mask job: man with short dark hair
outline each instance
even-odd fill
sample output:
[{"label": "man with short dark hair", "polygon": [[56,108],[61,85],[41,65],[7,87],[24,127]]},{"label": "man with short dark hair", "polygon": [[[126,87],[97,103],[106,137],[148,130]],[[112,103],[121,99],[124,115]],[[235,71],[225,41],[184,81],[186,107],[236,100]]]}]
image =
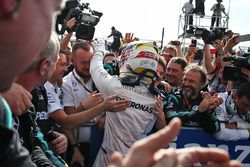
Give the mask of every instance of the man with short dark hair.
[{"label": "man with short dark hair", "polygon": [[[75,69],[63,78],[62,90],[64,94],[62,101],[64,106],[64,111],[68,114],[72,114],[78,112],[77,108],[81,108],[81,102],[86,98],[87,98],[90,93],[94,92],[93,83],[89,70],[90,63],[93,53],[93,49],[87,42],[81,41],[77,41],[72,48],[72,57],[74,68]],[[72,146],[79,143],[84,146],[84,150],[85,156],[81,155],[81,153],[77,148],[73,149],[73,155],[78,157],[77,161],[81,163],[85,158],[85,164],[88,164],[88,154],[90,143],[89,144],[91,133],[91,127],[76,127],[75,130],[75,136],[77,131],[79,132],[79,139],[76,139],[76,136],[69,137],[69,140]],[[85,106],[84,106],[86,110],[90,106]],[[100,103],[102,101],[97,100],[97,103]],[[96,94],[96,97],[101,95]]]},{"label": "man with short dark hair", "polygon": [[113,41],[111,45],[111,48],[114,53],[118,52],[119,48],[121,45],[121,39],[123,39],[122,33],[120,31],[116,30],[117,29],[113,26],[111,29],[111,33],[108,37],[114,36],[113,37]]},{"label": "man with short dark hair", "polygon": [[166,72],[166,80],[171,86],[174,89],[181,87],[182,83],[182,79],[184,75],[185,69],[187,66],[188,65],[186,60],[183,58],[179,57],[175,57],[171,59],[167,65]]},{"label": "man with short dark hair", "polygon": [[242,140],[246,140],[250,138],[250,83],[248,82],[240,85],[238,89],[228,92],[220,93],[217,95],[223,99],[223,103],[215,109],[216,115],[220,122],[221,126],[221,128],[219,132],[215,134],[215,137],[222,140],[229,140],[233,141]]}]

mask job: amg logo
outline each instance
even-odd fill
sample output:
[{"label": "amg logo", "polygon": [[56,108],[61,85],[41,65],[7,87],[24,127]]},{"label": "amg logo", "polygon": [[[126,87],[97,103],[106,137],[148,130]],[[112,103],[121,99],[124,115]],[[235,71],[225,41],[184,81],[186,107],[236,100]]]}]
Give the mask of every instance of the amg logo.
[{"label": "amg logo", "polygon": [[[131,101],[130,102],[130,106],[129,107],[140,110],[145,112],[152,113],[153,111],[153,107],[152,107],[138,103]],[[117,96],[117,100],[126,100],[124,98],[118,97]]]}]

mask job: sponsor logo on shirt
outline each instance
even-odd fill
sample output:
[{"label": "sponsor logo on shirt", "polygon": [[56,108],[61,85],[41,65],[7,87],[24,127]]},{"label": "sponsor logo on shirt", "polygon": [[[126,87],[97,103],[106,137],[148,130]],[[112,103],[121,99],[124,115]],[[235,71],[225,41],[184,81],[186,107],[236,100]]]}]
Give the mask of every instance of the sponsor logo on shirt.
[{"label": "sponsor logo on shirt", "polygon": [[136,89],[136,88],[130,86],[122,85],[123,88],[127,90],[132,91],[137,94],[139,94],[146,97],[153,98],[155,97],[149,92],[141,91],[140,89]]},{"label": "sponsor logo on shirt", "polygon": [[[130,102],[130,106],[128,107],[132,108],[143,111],[143,112],[152,113],[153,111],[153,107],[138,103],[131,101]],[[126,100],[123,98],[118,96],[117,99],[118,100]]]},{"label": "sponsor logo on shirt", "polygon": [[41,111],[43,112],[38,112],[37,111],[35,120],[47,120],[48,119],[48,115],[46,111]]}]

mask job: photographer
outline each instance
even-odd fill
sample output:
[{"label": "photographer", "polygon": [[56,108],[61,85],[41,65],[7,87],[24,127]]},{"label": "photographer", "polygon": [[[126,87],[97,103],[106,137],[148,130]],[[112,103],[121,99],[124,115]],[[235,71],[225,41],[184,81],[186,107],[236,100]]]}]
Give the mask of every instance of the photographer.
[{"label": "photographer", "polygon": [[[234,46],[238,44],[237,39],[236,41],[237,36],[233,36],[233,37],[229,39],[225,45],[223,40],[224,34],[220,29],[216,28],[215,27],[212,31],[204,30],[201,36],[204,42],[204,44],[203,61],[208,74],[209,83],[208,84],[208,89],[209,91],[214,93],[219,92],[225,92],[227,89],[227,85],[228,81],[223,76],[224,71],[224,67],[228,65],[230,63],[223,61],[224,57],[230,56],[229,52]],[[210,45],[211,45],[216,49],[216,53],[212,61],[210,53],[209,46]]]},{"label": "photographer", "polygon": [[[56,32],[59,34],[64,34],[64,33],[66,29],[69,33],[74,32],[75,32],[76,38],[79,39],[88,40],[92,40],[95,32],[95,27],[98,23],[102,15],[103,14],[94,10],[93,10],[89,7],[89,3],[82,3],[78,0],[69,0],[68,2],[67,0],[64,10],[57,16],[56,25]],[[73,18],[76,18],[70,22],[71,23],[67,25],[64,23],[68,21]],[[59,25],[61,25],[61,29],[59,29]]]},{"label": "photographer", "polygon": [[222,60],[230,64],[227,66],[225,66],[223,73],[223,78],[229,81],[228,87],[231,89],[235,89],[239,87],[240,84],[247,82],[249,82],[250,65],[249,61],[250,57],[250,54],[244,54],[240,56],[232,56],[226,57]]},{"label": "photographer", "polygon": [[228,16],[225,11],[225,8],[223,4],[221,4],[222,0],[217,0],[217,3],[212,6],[211,11],[213,11],[211,22],[211,29],[213,29],[215,21],[216,21],[216,27],[219,27],[220,26],[222,14],[221,15],[222,11],[227,18]]},{"label": "photographer", "polygon": [[236,35],[234,36],[228,40],[224,48],[224,54],[225,56],[220,57],[220,62],[227,62],[227,66],[225,66],[225,68],[223,72],[223,78],[227,80],[228,80],[228,86],[227,90],[231,90],[239,87],[240,84],[245,82],[249,82],[249,76],[250,64],[249,62],[250,54],[246,53],[244,53],[238,56],[229,56],[229,53],[232,48],[239,43],[238,37],[240,36]]},{"label": "photographer", "polygon": [[[188,32],[186,33],[191,33],[192,35],[194,27],[193,26],[193,15],[194,7],[192,3],[193,3],[193,0],[188,0],[190,1],[186,2],[182,8],[182,12],[185,13],[185,20],[184,31]],[[187,29],[188,28],[190,29]]]},{"label": "photographer", "polygon": [[[69,31],[67,35],[60,41],[60,49],[67,49],[68,45],[70,42],[70,40],[73,34],[73,31]],[[71,30],[76,24],[76,18],[74,17],[70,19],[66,22],[66,25],[67,29]]]},{"label": "photographer", "polygon": [[67,61],[67,70],[64,74],[65,77],[68,73],[70,73],[74,68],[72,54],[72,49],[70,41],[73,34],[73,31],[71,31],[76,25],[76,18],[74,17],[70,19],[66,22],[66,26],[68,30],[70,30],[66,36],[65,34],[65,36],[60,42],[60,49],[62,52],[66,52],[64,54],[66,55]]},{"label": "photographer", "polygon": [[208,74],[208,91],[212,93],[223,92],[225,92],[227,87],[227,80],[224,79],[223,76],[224,67],[229,64],[220,59],[225,55],[220,55],[223,54],[223,41],[219,39],[218,39],[214,41],[212,41],[212,47],[213,45],[216,49],[217,56],[214,57],[212,61],[211,58],[209,47],[209,46],[210,45],[205,43],[204,49],[203,58],[204,65]]}]

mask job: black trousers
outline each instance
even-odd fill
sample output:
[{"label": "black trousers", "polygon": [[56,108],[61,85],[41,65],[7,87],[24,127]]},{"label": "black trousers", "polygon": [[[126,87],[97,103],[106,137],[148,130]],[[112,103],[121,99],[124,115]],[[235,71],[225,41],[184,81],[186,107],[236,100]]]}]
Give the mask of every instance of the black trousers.
[{"label": "black trousers", "polygon": [[213,29],[214,25],[215,21],[216,23],[216,27],[219,27],[221,19],[221,16],[213,15],[212,14],[211,25],[211,29]]},{"label": "black trousers", "polygon": [[186,29],[189,28],[189,30],[193,30],[193,15],[191,14],[187,14],[189,15],[185,15],[185,25],[184,30],[188,30]]}]

